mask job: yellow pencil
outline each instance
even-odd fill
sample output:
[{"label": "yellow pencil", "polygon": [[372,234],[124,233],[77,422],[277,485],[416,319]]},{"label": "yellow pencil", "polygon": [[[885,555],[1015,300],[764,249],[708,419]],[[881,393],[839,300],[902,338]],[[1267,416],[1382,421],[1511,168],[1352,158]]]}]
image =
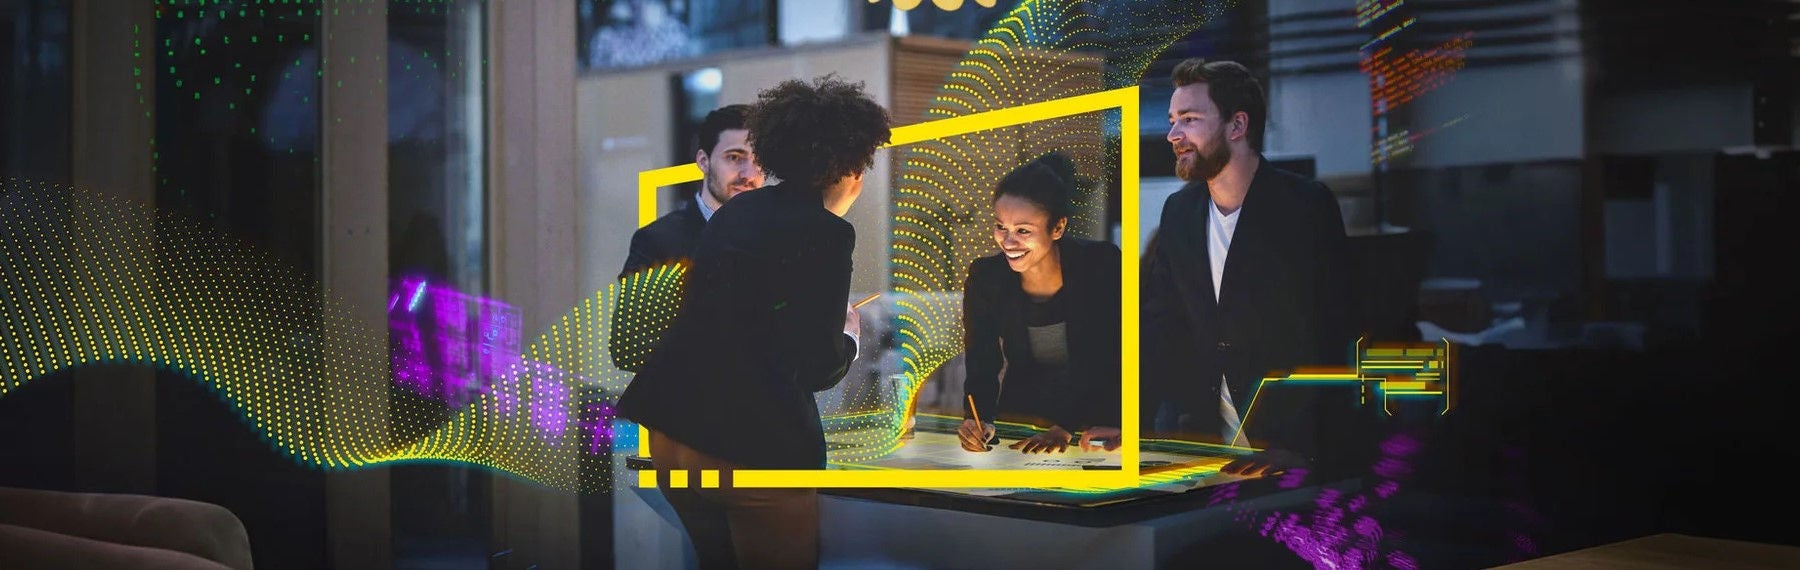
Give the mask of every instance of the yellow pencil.
[{"label": "yellow pencil", "polygon": [[859,301],[852,306],[853,309],[859,308],[873,301],[881,296],[881,293],[875,293]]},{"label": "yellow pencil", "polygon": [[970,395],[966,395],[970,408],[972,414],[979,428],[982,424],[971,393]]},{"label": "yellow pencil", "polygon": [[[980,419],[972,394],[967,394],[966,397],[969,404],[971,413],[977,425],[977,433],[985,435],[985,431],[983,428],[983,424]],[[982,442],[983,447],[987,449],[986,442],[987,444],[985,437]]]}]

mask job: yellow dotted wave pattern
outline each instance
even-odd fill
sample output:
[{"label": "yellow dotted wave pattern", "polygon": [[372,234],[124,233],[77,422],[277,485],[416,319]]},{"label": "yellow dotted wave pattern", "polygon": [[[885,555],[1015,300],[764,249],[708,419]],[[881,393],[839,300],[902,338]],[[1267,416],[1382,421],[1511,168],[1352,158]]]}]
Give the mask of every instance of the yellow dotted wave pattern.
[{"label": "yellow dotted wave pattern", "polygon": [[[407,404],[393,385],[382,323],[357,320],[347,306],[290,266],[200,222],[87,190],[9,179],[0,190],[0,398],[49,373],[100,362],[141,363],[182,371],[210,388],[276,449],[298,461],[328,469],[360,468],[405,461],[447,461],[487,466],[561,490],[589,492],[609,491],[611,471],[584,424],[621,392],[632,375],[614,367],[606,341],[615,309],[642,325],[628,335],[655,335],[677,307],[683,267],[672,264],[638,273],[584,298],[525,348],[517,364],[461,409]],[[995,249],[987,230],[992,185],[1010,169],[1052,149],[1071,154],[1088,190],[1078,198],[1070,233],[1103,238],[1108,164],[1119,152],[1106,133],[1136,136],[1137,128],[1104,111],[919,143],[903,148],[894,201],[890,278],[902,385],[899,391],[877,390],[857,397],[846,407],[863,410],[827,422],[832,435],[860,440],[831,454],[835,463],[883,456],[897,444],[905,413],[925,381],[961,351],[960,290],[969,263]],[[1045,101],[1138,82],[1152,58],[1236,2],[1109,4],[1026,0],[988,31],[954,68],[922,119],[933,120]],[[647,343],[624,343],[637,352]]]}]

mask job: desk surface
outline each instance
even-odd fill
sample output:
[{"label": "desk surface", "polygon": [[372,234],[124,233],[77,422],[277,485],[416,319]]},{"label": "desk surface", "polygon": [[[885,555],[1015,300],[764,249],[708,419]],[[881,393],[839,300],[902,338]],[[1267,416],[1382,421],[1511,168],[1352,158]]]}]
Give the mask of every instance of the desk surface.
[{"label": "desk surface", "polygon": [[[1021,470],[1071,470],[1121,468],[1120,451],[1083,451],[1073,445],[1065,452],[1028,454],[1007,447],[1039,431],[1027,425],[1000,423],[996,428],[998,443],[988,452],[972,452],[962,449],[955,433],[961,418],[919,414],[911,437],[902,441],[900,447],[874,459],[854,462],[831,462],[832,469],[919,469],[942,470],[984,469]],[[1062,489],[1051,491],[1032,489],[926,489],[922,490],[965,496],[1005,498],[1040,504],[1079,507],[1099,506],[1149,496],[1177,493],[1243,479],[1219,473],[1219,469],[1237,457],[1249,453],[1249,449],[1175,440],[1146,440],[1140,446],[1139,468],[1145,483],[1133,489]]]},{"label": "desk surface", "polygon": [[[825,493],[901,504],[975,511],[1049,520],[1077,516],[1094,525],[1103,520],[1074,514],[1099,507],[1131,505],[1135,508],[1179,497],[1203,501],[1201,490],[1247,478],[1219,473],[1220,468],[1251,449],[1177,440],[1155,439],[1141,442],[1139,464],[1142,483],[1135,488],[1113,489],[954,488],[950,489],[822,489]],[[828,468],[849,470],[872,469],[957,470],[977,469],[1046,470],[1118,469],[1121,465],[1119,451],[1082,451],[1072,445],[1067,452],[1051,454],[1024,454],[1006,446],[1038,432],[1030,426],[1002,423],[997,426],[998,445],[988,452],[963,451],[955,434],[961,418],[919,414],[912,437],[873,458],[857,461],[830,461]],[[869,433],[828,425],[826,440],[832,451],[860,451],[859,445],[882,440]],[[633,456],[625,463],[629,469],[649,468],[649,460]],[[1250,489],[1276,486],[1273,482]]]},{"label": "desk surface", "polygon": [[[821,492],[896,503],[1032,517],[1053,516],[1042,509],[1081,511],[1104,506],[1151,502],[1246,478],[1219,473],[1219,468],[1249,449],[1175,440],[1147,440],[1140,447],[1140,470],[1144,484],[1129,489],[1039,489],[1017,488],[894,489],[828,489]],[[832,469],[952,469],[1065,470],[1120,468],[1120,452],[1082,451],[1075,447],[1059,454],[1024,454],[1006,446],[1037,432],[1028,426],[1003,424],[997,426],[998,445],[988,452],[963,451],[955,434],[960,418],[920,414],[912,437],[898,448],[876,459],[854,462],[831,462]],[[847,440],[869,439],[840,433]]]},{"label": "desk surface", "polygon": [[1785,569],[1800,568],[1800,548],[1731,540],[1696,537],[1678,534],[1659,534],[1498,567],[1507,570],[1551,570],[1572,569],[1589,570],[1634,569],[1649,570],[1707,568],[1756,569]]}]

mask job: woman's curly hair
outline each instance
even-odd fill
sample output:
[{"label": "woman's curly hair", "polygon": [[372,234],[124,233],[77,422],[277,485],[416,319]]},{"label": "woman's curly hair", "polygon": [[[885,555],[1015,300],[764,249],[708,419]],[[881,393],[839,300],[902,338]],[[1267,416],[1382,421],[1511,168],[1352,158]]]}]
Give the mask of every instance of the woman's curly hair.
[{"label": "woman's curly hair", "polygon": [[746,122],[749,142],[753,146],[757,162],[767,174],[811,188],[823,188],[844,177],[865,171],[873,165],[873,152],[890,140],[890,121],[887,112],[864,93],[862,82],[851,83],[828,74],[814,80],[810,85],[800,80],[790,79],[759,93],[757,103]]}]

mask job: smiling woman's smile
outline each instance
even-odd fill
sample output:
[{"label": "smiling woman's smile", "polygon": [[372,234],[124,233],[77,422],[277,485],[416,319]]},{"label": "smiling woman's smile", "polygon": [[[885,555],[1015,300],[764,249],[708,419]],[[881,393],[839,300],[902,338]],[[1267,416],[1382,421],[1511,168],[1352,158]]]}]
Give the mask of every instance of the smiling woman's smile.
[{"label": "smiling woman's smile", "polygon": [[1054,271],[1060,275],[1060,264],[1056,257],[1056,240],[1061,237],[1067,220],[1059,220],[1053,228],[1050,213],[1042,207],[1023,197],[1006,195],[994,201],[994,238],[1008,264],[1014,271],[1031,276],[1047,271]]}]

